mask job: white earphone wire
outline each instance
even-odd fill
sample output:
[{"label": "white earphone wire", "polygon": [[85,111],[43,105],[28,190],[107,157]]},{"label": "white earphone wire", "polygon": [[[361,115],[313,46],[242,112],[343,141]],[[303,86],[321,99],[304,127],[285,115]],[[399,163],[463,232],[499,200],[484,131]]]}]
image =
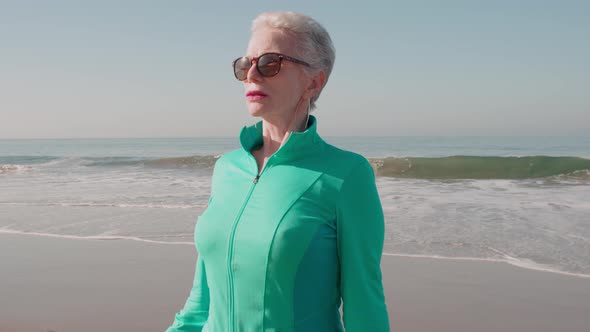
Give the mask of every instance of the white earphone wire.
[{"label": "white earphone wire", "polygon": [[307,111],[307,117],[304,130],[306,130],[309,126],[309,120],[311,105],[311,97],[309,100]]}]

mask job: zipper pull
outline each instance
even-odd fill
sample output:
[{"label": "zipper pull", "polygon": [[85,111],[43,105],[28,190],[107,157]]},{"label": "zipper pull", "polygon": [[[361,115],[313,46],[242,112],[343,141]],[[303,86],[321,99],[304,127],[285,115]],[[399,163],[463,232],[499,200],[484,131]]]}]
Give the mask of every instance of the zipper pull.
[{"label": "zipper pull", "polygon": [[257,183],[260,177],[260,174],[259,174],[254,178],[253,183],[256,184]]}]

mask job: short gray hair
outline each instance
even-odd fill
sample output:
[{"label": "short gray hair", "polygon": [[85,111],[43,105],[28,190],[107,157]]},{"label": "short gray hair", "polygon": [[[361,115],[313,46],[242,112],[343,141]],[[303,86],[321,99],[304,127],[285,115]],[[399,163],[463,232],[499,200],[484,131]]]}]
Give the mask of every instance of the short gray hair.
[{"label": "short gray hair", "polygon": [[[252,32],[263,26],[283,30],[292,33],[298,41],[296,49],[297,54],[292,56],[298,57],[309,63],[314,71],[319,70],[324,71],[326,78],[326,84],[332,71],[335,60],[335,49],[331,39],[327,31],[322,25],[312,18],[302,14],[289,11],[277,11],[275,12],[266,12],[259,15],[253,20],[251,28]],[[325,83],[316,96],[312,97],[310,103],[312,111],[316,106],[316,102],[325,85]]]}]

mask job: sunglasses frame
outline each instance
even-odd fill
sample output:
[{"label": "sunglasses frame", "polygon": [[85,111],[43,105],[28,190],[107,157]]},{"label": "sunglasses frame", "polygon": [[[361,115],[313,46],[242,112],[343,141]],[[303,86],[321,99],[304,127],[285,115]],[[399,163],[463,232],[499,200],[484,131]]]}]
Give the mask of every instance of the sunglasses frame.
[{"label": "sunglasses frame", "polygon": [[[279,73],[282,66],[282,61],[285,60],[298,64],[310,67],[312,66],[309,63],[280,53],[274,52],[267,52],[257,57],[253,57],[250,61],[250,67],[248,67],[248,72],[253,65],[256,61],[256,69],[262,77],[271,77],[275,76]],[[279,65],[276,73],[270,75],[266,75],[260,70],[259,66],[259,62],[258,60],[262,57],[268,55],[274,55],[278,56],[279,61]],[[236,67],[236,63],[240,60],[247,57],[242,56],[236,59],[232,62],[232,66],[235,78],[241,81],[246,80],[246,76],[244,79],[240,79],[237,74]]]}]

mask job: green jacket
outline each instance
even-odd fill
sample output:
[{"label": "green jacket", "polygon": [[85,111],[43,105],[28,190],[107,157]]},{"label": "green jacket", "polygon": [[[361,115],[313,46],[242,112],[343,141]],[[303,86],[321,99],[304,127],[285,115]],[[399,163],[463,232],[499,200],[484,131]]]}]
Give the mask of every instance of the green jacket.
[{"label": "green jacket", "polygon": [[311,124],[305,132],[291,134],[284,144],[269,159],[259,176],[257,164],[250,151],[262,143],[262,121],[242,129],[240,135],[241,148],[225,154],[217,160],[213,173],[211,194],[207,208],[198,218],[195,229],[195,241],[198,254],[193,287],[183,309],[177,313],[174,322],[167,332],[187,331],[200,332],[324,332],[343,331],[339,307],[343,301],[343,319],[346,332],[374,332],[389,331],[388,313],[383,291],[380,264],[384,238],[384,218],[372,167],[362,155],[336,148],[327,143],[317,134],[315,117],[310,116]]}]

